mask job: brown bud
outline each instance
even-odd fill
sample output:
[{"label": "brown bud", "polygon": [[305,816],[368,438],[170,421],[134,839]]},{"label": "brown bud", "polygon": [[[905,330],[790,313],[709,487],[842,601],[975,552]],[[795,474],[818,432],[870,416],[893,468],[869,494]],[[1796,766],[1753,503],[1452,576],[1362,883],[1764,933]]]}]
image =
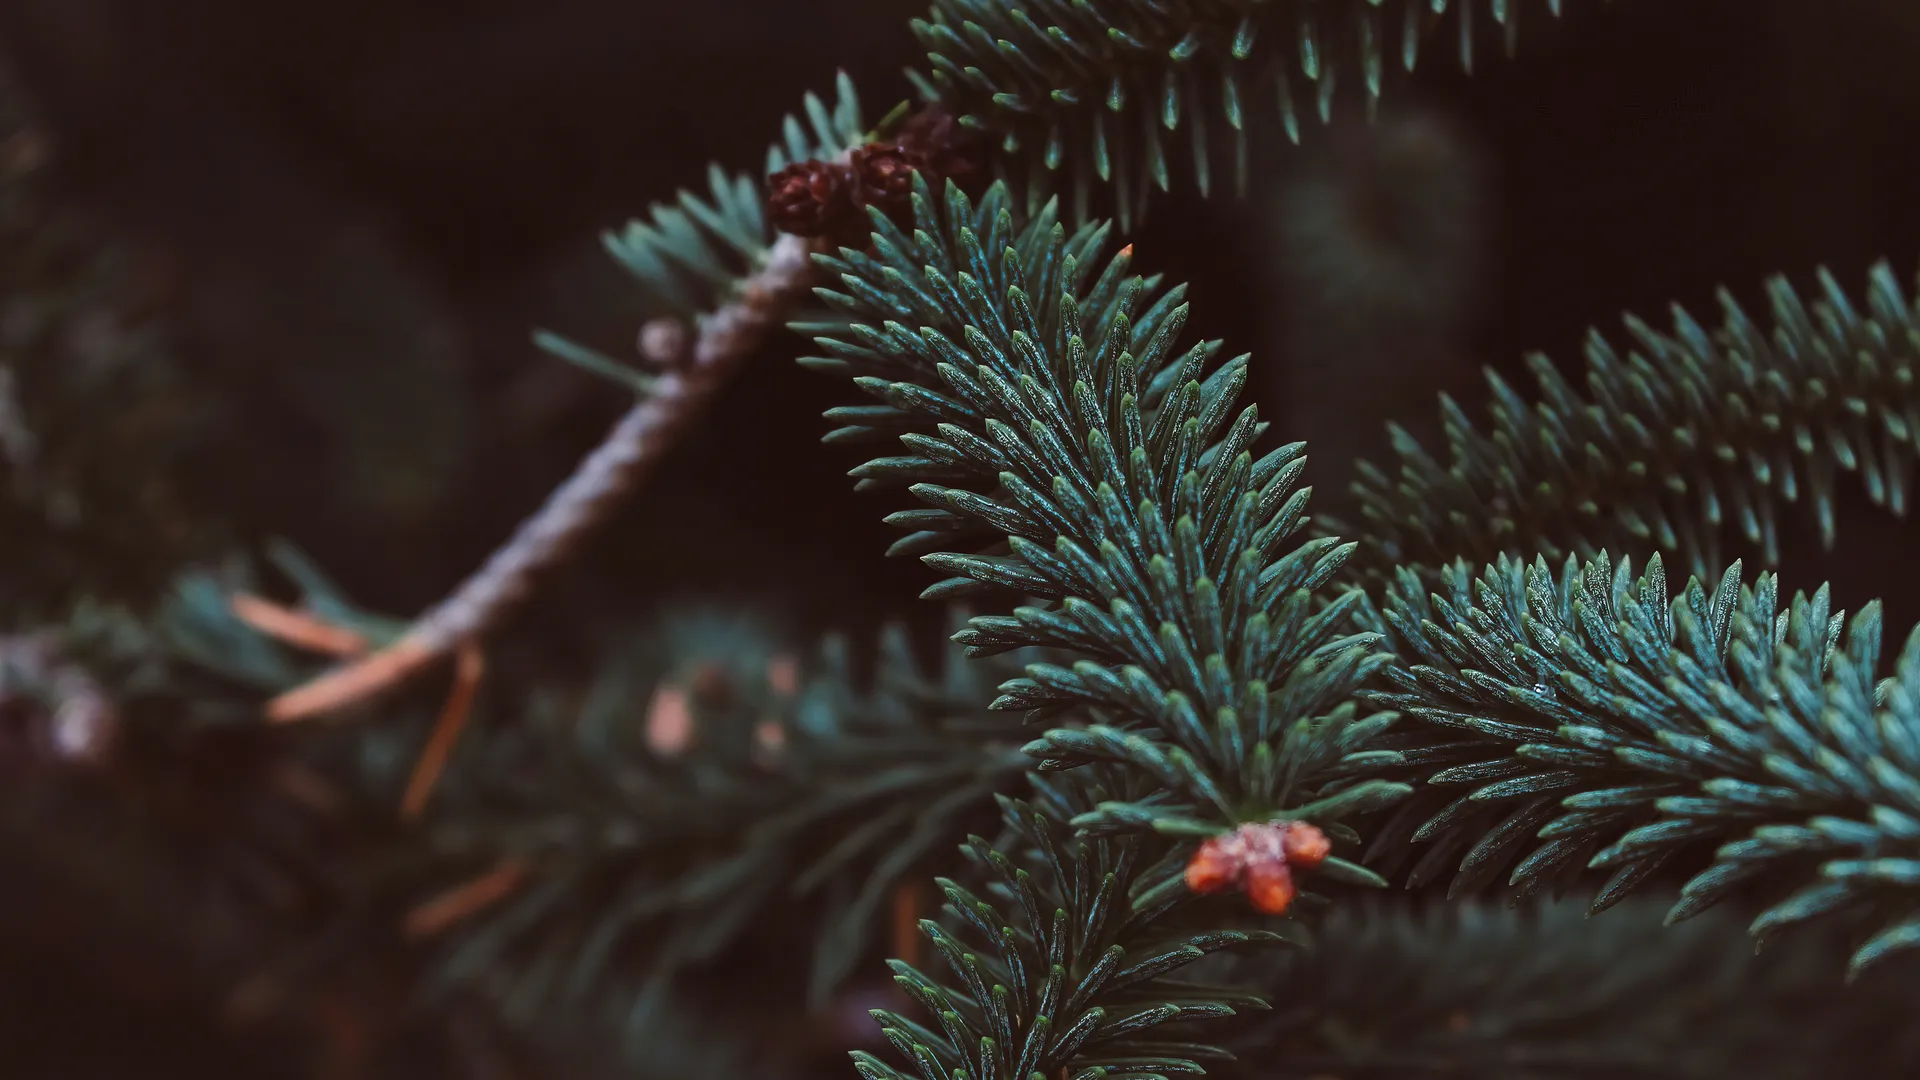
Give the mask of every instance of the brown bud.
[{"label": "brown bud", "polygon": [[1309,870],[1318,868],[1331,853],[1331,841],[1321,829],[1305,821],[1290,821],[1282,824],[1282,844],[1286,859],[1290,865]]},{"label": "brown bud", "polygon": [[1264,914],[1285,914],[1298,892],[1294,872],[1318,868],[1330,854],[1331,843],[1323,831],[1310,823],[1294,820],[1250,822],[1203,842],[1187,864],[1185,879],[1189,888],[1196,893],[1218,892],[1236,885],[1243,887],[1253,906]]},{"label": "brown bud", "polygon": [[865,221],[856,200],[857,184],[851,169],[844,164],[814,160],[791,165],[769,177],[769,218],[776,229],[796,236],[838,238],[847,235],[850,223]]},{"label": "brown bud", "polygon": [[663,316],[648,321],[642,327],[637,340],[638,351],[651,366],[669,370],[684,366],[691,357],[692,334],[684,321],[670,316]]},{"label": "brown bud", "polygon": [[1251,864],[1246,870],[1246,889],[1249,899],[1256,910],[1269,915],[1284,915],[1299,892],[1290,868],[1285,861],[1267,861]]},{"label": "brown bud", "polygon": [[952,179],[965,189],[972,190],[971,182],[983,174],[984,146],[979,133],[962,125],[954,114],[939,106],[931,106],[912,115],[903,123],[896,136],[896,142],[910,163],[927,174],[929,182],[937,186],[946,179]]},{"label": "brown bud", "polygon": [[1185,882],[1191,891],[1202,894],[1218,892],[1238,882],[1245,870],[1245,846],[1238,833],[1226,833],[1204,841],[1190,859],[1185,871]]},{"label": "brown bud", "polygon": [[859,198],[863,203],[879,208],[898,221],[903,221],[909,211],[915,166],[906,152],[899,147],[880,144],[872,144],[852,151],[850,165],[859,183]]}]

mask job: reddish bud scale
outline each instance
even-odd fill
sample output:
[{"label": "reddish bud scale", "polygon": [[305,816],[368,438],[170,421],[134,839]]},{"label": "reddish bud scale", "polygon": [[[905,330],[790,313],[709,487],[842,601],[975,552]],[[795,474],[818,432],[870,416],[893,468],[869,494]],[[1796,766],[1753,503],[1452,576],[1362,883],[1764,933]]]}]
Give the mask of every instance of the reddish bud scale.
[{"label": "reddish bud scale", "polygon": [[1330,854],[1331,844],[1324,832],[1307,821],[1280,821],[1268,823],[1249,823],[1203,842],[1189,861],[1184,878],[1190,890],[1202,894],[1218,892],[1237,885],[1244,888],[1253,906],[1264,913],[1276,915],[1285,913],[1299,892],[1293,874],[1318,868]]},{"label": "reddish bud scale", "polygon": [[1185,881],[1191,891],[1202,894],[1214,893],[1230,887],[1237,882],[1243,872],[1244,854],[1238,849],[1236,833],[1206,840],[1191,859],[1185,871]]},{"label": "reddish bud scale", "polygon": [[850,157],[850,167],[859,184],[856,197],[863,205],[878,207],[900,224],[910,220],[910,199],[916,166],[911,157],[900,148],[881,144],[873,144],[853,151]]},{"label": "reddish bud scale", "polygon": [[802,237],[839,237],[861,221],[856,194],[858,184],[850,167],[844,164],[814,160],[791,165],[769,177],[769,217],[776,229]]},{"label": "reddish bud scale", "polygon": [[1291,866],[1309,870],[1319,867],[1331,853],[1331,841],[1323,831],[1309,823],[1300,821],[1294,821],[1285,823],[1282,844],[1286,860]]},{"label": "reddish bud scale", "polygon": [[871,225],[866,208],[878,208],[903,227],[910,223],[913,177],[922,174],[936,193],[949,178],[970,191],[984,174],[979,138],[938,107],[924,110],[907,119],[890,143],[875,143],[853,149],[843,163],[814,160],[792,164],[769,177],[768,216],[776,229],[798,236],[824,239],[837,246],[864,247]]},{"label": "reddish bud scale", "polygon": [[1270,915],[1281,915],[1287,911],[1298,892],[1290,867],[1284,861],[1259,863],[1247,869],[1245,888],[1250,901],[1257,910]]}]

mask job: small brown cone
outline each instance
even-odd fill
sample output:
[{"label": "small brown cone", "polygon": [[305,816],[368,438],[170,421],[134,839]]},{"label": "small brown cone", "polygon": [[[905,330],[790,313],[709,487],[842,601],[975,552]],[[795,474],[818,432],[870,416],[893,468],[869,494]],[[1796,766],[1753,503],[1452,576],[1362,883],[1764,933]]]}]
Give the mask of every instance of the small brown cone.
[{"label": "small brown cone", "polygon": [[838,239],[845,236],[854,223],[864,222],[856,197],[858,186],[852,170],[844,164],[814,160],[791,165],[770,176],[768,205],[771,224],[778,230],[797,236],[813,238],[824,237]]}]

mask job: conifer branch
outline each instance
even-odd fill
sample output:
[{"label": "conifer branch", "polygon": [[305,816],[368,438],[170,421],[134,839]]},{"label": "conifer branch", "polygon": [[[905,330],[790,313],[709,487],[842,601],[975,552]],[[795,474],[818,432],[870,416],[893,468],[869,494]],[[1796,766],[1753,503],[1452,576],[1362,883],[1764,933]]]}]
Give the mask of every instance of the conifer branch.
[{"label": "conifer branch", "polygon": [[1667,552],[1696,574],[1719,573],[1721,532],[1733,527],[1769,567],[1778,563],[1778,504],[1806,501],[1825,545],[1832,546],[1837,474],[1857,473],[1871,501],[1903,516],[1916,457],[1920,315],[1885,263],[1871,271],[1864,309],[1856,306],[1823,269],[1818,300],[1806,304],[1783,278],[1768,283],[1772,328],[1759,328],[1723,289],[1723,326],[1712,334],[1676,305],[1671,334],[1627,317],[1633,347],[1623,354],[1596,332],[1588,338],[1584,395],[1543,356],[1529,358],[1539,397],[1530,403],[1492,372],[1492,425],[1480,431],[1452,399],[1441,397],[1448,457],[1444,465],[1396,425],[1392,430],[1400,462],[1397,479],[1363,461],[1354,489],[1360,503],[1358,573],[1377,582],[1405,564],[1438,567],[1458,557],[1481,562],[1500,555],[1592,558],[1600,549]]},{"label": "conifer branch", "polygon": [[1836,994],[1825,941],[1789,942],[1755,957],[1735,919],[1711,916],[1663,928],[1658,904],[1634,899],[1603,919],[1588,921],[1582,905],[1553,902],[1517,910],[1470,902],[1411,911],[1404,905],[1343,905],[1316,923],[1314,948],[1260,953],[1236,964],[1231,974],[1277,1003],[1274,1012],[1250,1017],[1228,1043],[1246,1075],[1278,1080],[1400,1080],[1417,1076],[1488,1080],[1594,1080],[1607,1076],[1670,1080],[1796,1080],[1828,1074],[1839,1059],[1855,1080],[1905,1077],[1920,1060],[1920,1039],[1913,1030],[1911,998],[1899,973]]},{"label": "conifer branch", "polygon": [[451,768],[419,831],[360,869],[364,894],[399,899],[411,932],[438,936],[429,989],[474,987],[483,971],[521,1015],[540,1015],[659,990],[686,969],[713,960],[784,908],[797,908],[816,943],[811,969],[813,997],[823,1001],[870,952],[896,890],[909,874],[951,868],[953,846],[994,819],[994,798],[1028,769],[1016,726],[985,711],[992,684],[954,652],[943,672],[923,671],[898,627],[884,636],[871,690],[858,690],[844,643],[834,640],[805,665],[738,625],[675,619],[614,655],[577,707],[535,708],[512,728],[488,733]]},{"label": "conifer branch", "polygon": [[[1001,170],[1014,163],[1025,173],[1031,210],[1053,189],[1052,174],[1065,174],[1074,221],[1086,221],[1092,188],[1112,183],[1123,229],[1144,212],[1150,189],[1171,187],[1170,161],[1186,154],[1198,192],[1206,196],[1220,151],[1216,133],[1227,133],[1225,160],[1238,191],[1245,188],[1249,159],[1249,129],[1275,107],[1289,139],[1300,141],[1303,115],[1330,119],[1336,83],[1361,87],[1370,113],[1378,104],[1390,67],[1412,70],[1437,21],[1454,9],[1460,61],[1470,70],[1474,57],[1476,0],[1185,0],[1042,0],[1017,4],[986,0],[935,0],[928,17],[912,25],[931,62],[925,72],[912,72],[923,98],[963,114],[963,122],[1002,140]],[[1483,7],[1513,49],[1525,0],[1492,0]],[[1563,0],[1545,0],[1545,10],[1557,17]]]},{"label": "conifer branch", "polygon": [[1737,562],[1711,591],[1696,578],[1672,601],[1658,558],[1636,579],[1625,562],[1602,557],[1582,565],[1570,558],[1559,572],[1505,558],[1475,574],[1463,562],[1444,569],[1436,594],[1410,569],[1403,569],[1380,610],[1365,607],[1363,622],[1390,636],[1402,659],[1372,700],[1424,722],[1387,739],[1427,785],[1374,840],[1374,851],[1389,851],[1409,835],[1433,846],[1414,871],[1415,880],[1457,863],[1453,893],[1474,889],[1511,867],[1509,883],[1530,895],[1590,866],[1611,872],[1591,907],[1610,907],[1682,851],[1717,844],[1712,866],[1691,877],[1668,919],[1690,918],[1740,888],[1798,886],[1754,920],[1751,931],[1763,941],[1788,927],[1844,913],[1878,928],[1853,955],[1852,973],[1920,943],[1920,628],[1910,635],[1888,678],[1880,679],[1881,627],[1877,601],[1850,619],[1832,609],[1826,588],[1785,601],[1772,574],[1742,585]]},{"label": "conifer branch", "polygon": [[1230,1017],[1240,1009],[1265,1009],[1259,998],[1227,987],[1175,978],[1184,969],[1214,952],[1287,942],[1273,931],[1223,928],[1218,919],[1183,920],[1194,904],[1166,838],[1149,835],[1120,838],[1075,835],[1069,822],[1107,798],[1136,798],[1146,778],[1101,766],[1062,784],[1038,780],[1032,801],[1002,799],[1005,835],[997,844],[972,836],[964,849],[985,884],[985,897],[952,879],[939,879],[950,922],[923,921],[921,927],[943,963],[949,983],[898,960],[891,962],[897,981],[934,1022],[931,1028],[887,1009],[874,1011],[887,1040],[910,1064],[904,1071],[866,1051],[851,1055],[865,1080],[943,1080],[950,1077],[1021,1078],[1065,1076],[1125,1080],[1203,1072],[1203,1062],[1228,1058],[1219,1048],[1178,1038],[1181,1023]]},{"label": "conifer branch", "polygon": [[[273,699],[266,712],[274,722],[296,721],[334,712],[377,694],[496,629],[547,572],[570,558],[582,541],[643,483],[657,461],[704,413],[712,398],[765,337],[791,314],[813,284],[812,241],[774,232],[766,220],[763,187],[745,176],[730,177],[716,165],[710,173],[710,200],[683,192],[675,206],[655,206],[650,223],[636,222],[605,240],[608,251],[640,281],[652,300],[693,318],[697,328],[686,336],[653,335],[649,358],[666,370],[643,374],[557,335],[542,333],[535,338],[548,351],[639,391],[640,398],[534,514],[447,596],[415,620],[401,637],[376,652]],[[769,173],[793,161],[841,156],[866,138],[851,82],[842,73],[832,109],[809,93],[804,105],[812,130],[788,116],[783,141],[769,150]],[[664,341],[681,355],[659,356]]]},{"label": "conifer branch", "polygon": [[[1164,791],[1148,803],[1102,808],[1081,824],[1095,828],[1191,828],[1193,815],[1219,828],[1282,817],[1327,821],[1395,798],[1394,785],[1356,785],[1338,766],[1391,718],[1355,721],[1350,694],[1388,659],[1374,650],[1375,636],[1344,632],[1351,598],[1316,609],[1311,599],[1353,550],[1329,538],[1286,547],[1304,520],[1308,491],[1294,489],[1304,463],[1298,443],[1254,459],[1249,447],[1261,429],[1255,407],[1232,411],[1247,372],[1245,356],[1214,366],[1215,343],[1176,348],[1187,317],[1183,289],[1129,276],[1130,248],[1099,265],[1108,227],[1089,224],[1068,235],[1051,203],[1017,229],[1004,184],[994,185],[976,205],[952,185],[939,203],[916,177],[913,237],[876,212],[872,256],[848,249],[820,259],[839,281],[819,293],[850,325],[817,339],[828,355],[806,362],[848,376],[880,404],[833,410],[831,442],[897,438],[909,456],[878,458],[853,471],[866,482],[905,487],[926,506],[888,519],[914,532],[894,547],[952,575],[924,595],[1028,595],[1046,602],[976,619],[956,638],[976,657],[1028,645],[1066,650],[1073,665],[1039,664],[1006,685],[995,706],[1049,718],[1077,708],[1094,722],[1050,731],[1029,748],[1049,770],[1111,760],[1145,771]],[[952,551],[949,544],[993,542],[988,553]]]},{"label": "conifer branch", "polygon": [[91,766],[104,764],[120,735],[119,711],[108,691],[85,666],[62,654],[52,633],[0,635],[0,715],[27,722],[12,734],[17,738],[24,737],[34,752],[59,763]]},{"label": "conifer branch", "polygon": [[566,560],[582,540],[642,482],[666,450],[679,440],[768,330],[778,324],[811,283],[808,241],[785,235],[775,242],[766,266],[747,281],[739,299],[723,307],[701,324],[684,369],[665,372],[574,471],[486,562],[447,597],[423,614],[399,640],[371,655],[275,698],[267,705],[268,718],[281,722],[309,719],[356,703],[415,673],[460,646],[490,632],[529,593],[540,575]]},{"label": "conifer branch", "polygon": [[[819,259],[838,280],[818,293],[845,321],[817,335],[825,354],[802,362],[852,379],[876,404],[830,410],[831,442],[900,441],[908,454],[877,458],[852,471],[865,487],[905,488],[926,507],[890,517],[911,534],[893,547],[951,575],[924,596],[1038,597],[1010,615],[977,616],[955,638],[974,657],[1034,646],[1060,650],[1064,663],[1029,664],[992,705],[1037,719],[1074,718],[1025,747],[1045,771],[1034,779],[1037,810],[1010,801],[1004,839],[970,845],[991,900],[944,881],[953,917],[980,934],[991,953],[963,950],[945,927],[925,927],[956,981],[951,987],[897,962],[898,981],[930,1012],[938,1028],[879,1013],[887,1037],[912,1065],[906,1073],[869,1054],[854,1055],[868,1080],[1054,1076],[1139,1077],[1197,1071],[1217,1050],[1137,1034],[1178,1019],[1223,1015],[1259,1000],[1168,982],[1163,976],[1212,950],[1267,939],[1239,934],[1180,938],[1172,912],[1228,880],[1244,884],[1262,912],[1281,914],[1293,899],[1292,850],[1263,851],[1261,870],[1238,879],[1212,864],[1196,877],[1194,840],[1311,823],[1350,843],[1359,839],[1340,819],[1394,802],[1407,788],[1355,774],[1392,756],[1363,749],[1391,716],[1357,719],[1350,696],[1383,662],[1373,634],[1344,632],[1352,600],[1316,607],[1311,593],[1335,573],[1350,549],[1328,539],[1285,548],[1304,520],[1300,446],[1285,446],[1255,461],[1249,447],[1262,429],[1255,408],[1232,412],[1247,371],[1245,357],[1215,366],[1216,345],[1176,346],[1186,321],[1183,289],[1129,276],[1130,248],[1101,263],[1106,225],[1065,230],[1051,201],[1018,228],[1005,184],[995,184],[975,203],[951,183],[941,199],[916,175],[911,236],[876,211],[871,254],[847,249]],[[1351,884],[1379,884],[1364,868],[1326,854],[1326,836],[1308,827],[1321,877]]]}]

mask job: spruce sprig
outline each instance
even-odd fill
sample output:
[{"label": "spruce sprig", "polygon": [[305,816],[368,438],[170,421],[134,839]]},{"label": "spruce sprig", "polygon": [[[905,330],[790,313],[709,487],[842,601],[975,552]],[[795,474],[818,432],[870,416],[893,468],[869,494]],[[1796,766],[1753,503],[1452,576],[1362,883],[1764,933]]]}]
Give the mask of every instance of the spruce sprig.
[{"label": "spruce sprig", "polygon": [[1101,780],[1037,781],[1033,800],[1002,799],[1006,835],[994,845],[974,836],[965,849],[986,884],[981,894],[952,880],[940,879],[949,921],[921,923],[947,971],[945,982],[896,959],[896,980],[933,1019],[931,1028],[888,1010],[875,1011],[886,1038],[913,1066],[904,1072],[871,1053],[855,1052],[855,1066],[867,1080],[1028,1080],[1065,1075],[1081,1080],[1121,1080],[1203,1072],[1203,1063],[1229,1056],[1215,1046],[1186,1041],[1166,1026],[1231,1016],[1240,1008],[1265,1008],[1256,996],[1174,976],[1211,952],[1286,941],[1271,931],[1224,928],[1216,917],[1182,929],[1180,915],[1195,899],[1180,880],[1183,861],[1165,838],[1148,835],[1119,838],[1075,835],[1069,822],[1104,795],[1126,796],[1141,778],[1094,769],[1119,788],[1105,791]]},{"label": "spruce sprig", "polygon": [[[1104,226],[1085,226],[1069,237],[1050,204],[1017,229],[1004,185],[995,184],[976,205],[952,185],[938,204],[923,184],[915,191],[912,237],[876,212],[872,254],[847,250],[821,261],[839,287],[819,294],[851,324],[842,336],[822,335],[823,366],[850,375],[878,404],[829,414],[851,424],[829,439],[896,433],[911,455],[873,460],[854,473],[904,484],[926,507],[890,519],[917,531],[902,547],[955,577],[928,590],[930,597],[969,592],[1035,597],[1041,602],[974,618],[957,639],[976,657],[1034,645],[1067,651],[1074,663],[1028,665],[1025,677],[1008,682],[993,707],[1087,721],[1053,729],[1029,747],[1047,770],[1117,761],[1157,780],[1155,796],[1103,806],[1079,822],[1086,828],[1207,831],[1281,816],[1324,823],[1393,801],[1404,789],[1356,775],[1376,755],[1361,748],[1391,717],[1357,719],[1350,697],[1384,662],[1374,634],[1346,632],[1355,596],[1319,605],[1313,597],[1353,550],[1329,537],[1288,546],[1305,519],[1308,490],[1294,490],[1304,462],[1296,443],[1254,458],[1257,408],[1233,409],[1247,372],[1245,356],[1212,366],[1213,344],[1176,348],[1188,314],[1181,288],[1167,290],[1135,321],[1153,286],[1127,275],[1128,250],[1095,269]],[[965,530],[996,541],[986,552],[945,547]],[[1331,859],[1333,872],[1367,880],[1365,870]]]},{"label": "spruce sprig", "polygon": [[[1151,188],[1169,189],[1176,157],[1186,154],[1199,193],[1206,196],[1222,146],[1237,189],[1244,189],[1249,165],[1249,129],[1275,107],[1289,139],[1300,141],[1303,114],[1329,120],[1337,82],[1360,86],[1370,110],[1377,105],[1391,67],[1412,70],[1436,23],[1453,8],[1462,65],[1471,67],[1475,45],[1475,0],[1061,0],[935,0],[928,17],[912,25],[928,56],[928,70],[912,73],[923,98],[961,112],[964,122],[1002,140],[1001,160],[1023,166],[1035,208],[1046,190],[1070,190],[1074,220],[1086,220],[1092,187],[1112,183],[1123,228],[1143,213]],[[1524,0],[1490,0],[1483,10],[1501,27],[1511,50]],[[1546,11],[1558,16],[1563,0],[1545,0]],[[1052,184],[1050,174],[1064,173],[1066,185]]]},{"label": "spruce sprig", "polygon": [[[1040,762],[1033,804],[1008,802],[1008,833],[998,844],[970,843],[992,901],[944,881],[953,918],[984,940],[970,949],[939,924],[924,927],[949,965],[951,985],[896,964],[901,983],[934,1017],[933,1028],[882,1012],[887,1035],[920,1078],[1146,1077],[1196,1071],[1218,1052],[1149,1033],[1167,1022],[1228,1014],[1239,999],[1169,981],[1165,975],[1212,950],[1262,940],[1211,922],[1200,935],[1179,935],[1173,910],[1194,900],[1185,880],[1189,841],[1252,821],[1308,820],[1353,843],[1342,817],[1393,802],[1406,787],[1358,775],[1394,756],[1361,749],[1392,717],[1358,718],[1350,697],[1382,663],[1375,634],[1343,632],[1354,598],[1317,606],[1312,597],[1352,550],[1329,538],[1286,548],[1304,520],[1307,491],[1294,489],[1304,461],[1297,443],[1254,458],[1258,411],[1232,409],[1247,373],[1245,357],[1214,364],[1215,344],[1177,347],[1187,316],[1183,290],[1128,276],[1130,250],[1100,263],[1107,227],[1088,224],[1069,234],[1051,201],[1019,227],[1004,184],[994,184],[976,204],[952,184],[940,200],[916,177],[911,234],[875,211],[871,253],[847,249],[819,260],[836,285],[818,293],[845,321],[816,338],[825,354],[808,365],[849,377],[878,404],[833,410],[831,442],[899,441],[907,452],[855,468],[865,487],[904,487],[924,505],[889,519],[913,532],[896,547],[951,575],[926,595],[1037,598],[1007,615],[976,616],[955,638],[975,657],[1040,645],[1074,662],[1029,664],[993,704],[1044,720],[1071,719],[1026,747]],[[1378,885],[1375,874],[1331,857],[1319,869],[1332,879]],[[864,1053],[855,1059],[869,1080],[899,1080],[908,1074]]]},{"label": "spruce sprig", "polygon": [[1819,298],[1807,304],[1783,278],[1769,282],[1772,328],[1760,328],[1724,290],[1722,327],[1712,333],[1676,305],[1670,334],[1628,316],[1632,347],[1623,353],[1596,332],[1588,338],[1584,394],[1542,355],[1528,361],[1540,391],[1531,402],[1490,372],[1492,424],[1480,430],[1451,398],[1441,398],[1448,457],[1444,465],[1397,426],[1393,432],[1400,463],[1397,478],[1363,462],[1356,484],[1364,543],[1354,568],[1377,582],[1407,563],[1438,567],[1458,557],[1481,562],[1501,554],[1591,557],[1601,549],[1666,551],[1699,575],[1719,573],[1721,533],[1733,527],[1770,567],[1779,561],[1778,505],[1805,501],[1829,547],[1834,539],[1834,501],[1840,472],[1857,473],[1871,501],[1903,515],[1915,462],[1916,365],[1920,363],[1920,316],[1885,263],[1871,271],[1864,308],[1855,304],[1823,269]]},{"label": "spruce sprig", "polygon": [[[824,1001],[871,948],[873,927],[902,879],[951,864],[952,846],[994,816],[994,796],[1020,780],[1029,765],[1008,722],[985,712],[992,679],[954,654],[941,672],[925,672],[897,626],[884,635],[870,689],[861,689],[844,642],[831,637],[786,687],[768,674],[772,640],[712,619],[670,623],[616,657],[579,705],[537,699],[527,718],[485,740],[452,775],[424,829],[366,867],[379,891],[419,901],[508,862],[520,868],[521,885],[509,899],[443,935],[431,987],[448,988],[511,974],[501,998],[524,1021],[628,994],[662,990],[682,970],[713,961],[778,912],[796,912],[816,944],[810,974],[813,1000]],[[632,703],[661,700],[663,691],[685,709],[684,746],[660,745]],[[657,654],[664,645],[676,658],[663,667]]]},{"label": "spruce sprig", "polygon": [[1879,927],[1853,955],[1854,974],[1896,951],[1920,945],[1920,630],[1910,635],[1889,676],[1879,681],[1882,625],[1877,601],[1848,618],[1832,608],[1827,588],[1783,600],[1775,576],[1763,574],[1743,586],[1738,562],[1710,589],[1695,578],[1671,601],[1663,565],[1656,557],[1636,579],[1625,561],[1602,557],[1582,565],[1570,558],[1557,575],[1545,563],[1501,559],[1476,575],[1462,562],[1445,569],[1433,594],[1412,570],[1402,570],[1381,611],[1368,608],[1365,620],[1390,635],[1403,660],[1387,673],[1393,688],[1370,696],[1422,722],[1398,747],[1437,795],[1413,801],[1375,840],[1379,848],[1412,838],[1436,845],[1418,875],[1458,860],[1455,892],[1476,887],[1512,865],[1509,880],[1524,896],[1587,866],[1612,871],[1593,902],[1594,911],[1613,905],[1675,855],[1701,845],[1718,845],[1711,865],[1688,880],[1668,919],[1687,919],[1744,886],[1798,887],[1755,918],[1751,931],[1761,939],[1817,918],[1848,913]]},{"label": "spruce sprig", "polygon": [[[620,229],[607,231],[601,239],[609,255],[637,281],[649,314],[696,318],[735,298],[744,283],[766,264],[777,235],[767,216],[764,178],[793,163],[833,157],[867,140],[867,129],[851,78],[839,72],[831,103],[812,92],[805,96],[800,114],[785,116],[780,138],[769,147],[765,173],[730,172],[717,163],[708,167],[707,195],[681,190],[673,203],[654,203],[645,219],[634,219]],[[646,374],[557,333],[542,330],[534,335],[535,344],[556,356],[627,385],[646,383]]]},{"label": "spruce sprig", "polygon": [[1406,905],[1342,905],[1317,922],[1313,949],[1268,951],[1236,962],[1232,974],[1277,1002],[1273,1012],[1249,1017],[1238,1037],[1225,1040],[1247,1075],[1283,1080],[1403,1080],[1412,1075],[1480,1080],[1580,1080],[1625,1076],[1688,1080],[1796,1080],[1826,1073],[1838,1059],[1856,1080],[1909,1076],[1920,1055],[1904,973],[1891,971],[1845,993],[1835,993],[1826,941],[1804,938],[1752,955],[1737,919],[1715,914],[1665,929],[1657,901],[1635,899],[1599,920],[1586,920],[1583,904],[1547,903],[1515,910],[1469,902],[1412,910]]}]

